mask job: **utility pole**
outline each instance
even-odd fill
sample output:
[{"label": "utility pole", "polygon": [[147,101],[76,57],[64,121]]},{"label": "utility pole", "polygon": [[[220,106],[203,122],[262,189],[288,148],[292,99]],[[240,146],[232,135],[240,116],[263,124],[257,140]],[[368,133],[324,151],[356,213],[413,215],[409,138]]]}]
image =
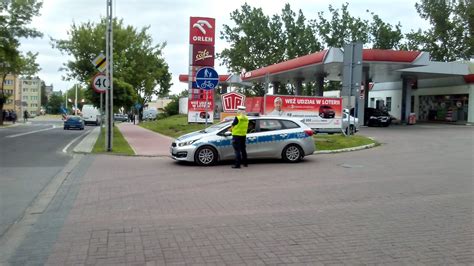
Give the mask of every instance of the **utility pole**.
[{"label": "utility pole", "polygon": [[65,109],[67,110],[68,95],[68,91],[66,89],[65,98]]},{"label": "utility pole", "polygon": [[74,115],[77,115],[77,87],[78,87],[76,83],[75,88],[75,108]]},{"label": "utility pole", "polygon": [[106,118],[107,122],[106,141],[106,151],[112,151],[113,145],[113,23],[112,4],[112,0],[106,0],[107,3],[106,8],[107,20],[106,43],[106,58],[108,62],[106,70],[106,75],[109,80],[109,87],[106,93]]}]

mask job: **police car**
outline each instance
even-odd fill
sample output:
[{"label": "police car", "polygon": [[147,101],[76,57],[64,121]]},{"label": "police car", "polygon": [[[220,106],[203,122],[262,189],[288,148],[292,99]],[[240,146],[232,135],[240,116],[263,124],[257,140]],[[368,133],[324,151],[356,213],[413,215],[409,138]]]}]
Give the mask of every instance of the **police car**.
[{"label": "police car", "polygon": [[[255,117],[249,116],[249,124],[246,145],[247,154],[249,159],[268,158],[277,158],[282,159],[288,162],[297,162],[302,160],[305,156],[313,154],[315,148],[312,129],[297,119],[278,117]],[[218,124],[213,125],[203,130],[190,133],[177,138],[171,145],[170,150],[172,158],[178,161],[183,161],[194,162],[201,166],[215,165],[218,161],[233,160],[235,156],[232,144],[232,137],[229,129],[233,121],[225,121]]]}]

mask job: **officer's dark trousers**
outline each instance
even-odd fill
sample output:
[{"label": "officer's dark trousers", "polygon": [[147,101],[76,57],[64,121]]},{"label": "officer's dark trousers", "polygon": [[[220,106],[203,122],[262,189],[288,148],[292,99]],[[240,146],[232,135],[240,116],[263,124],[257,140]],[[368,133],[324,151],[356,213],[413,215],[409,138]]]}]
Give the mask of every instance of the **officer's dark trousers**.
[{"label": "officer's dark trousers", "polygon": [[244,136],[233,136],[232,140],[232,144],[235,152],[235,166],[240,167],[240,166],[242,162],[245,166],[247,164],[247,160],[246,143],[246,137]]}]

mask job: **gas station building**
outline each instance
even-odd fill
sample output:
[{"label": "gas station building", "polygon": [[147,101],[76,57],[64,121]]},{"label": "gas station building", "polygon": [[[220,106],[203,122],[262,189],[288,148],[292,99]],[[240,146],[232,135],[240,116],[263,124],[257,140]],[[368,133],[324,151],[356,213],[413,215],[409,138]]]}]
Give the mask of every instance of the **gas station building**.
[{"label": "gas station building", "polygon": [[[443,122],[449,123],[474,124],[474,63],[466,62],[441,62],[431,61],[427,52],[413,51],[403,51],[372,49],[362,49],[362,86],[355,96],[357,100],[359,121],[363,123],[365,107],[383,108],[403,123],[408,122],[409,116],[414,113],[418,121]],[[306,82],[316,82],[316,87],[313,96],[323,96],[323,87],[325,80],[336,81],[342,81],[344,51],[340,48],[330,48],[325,50],[258,69],[245,72],[240,76],[230,75],[221,75],[221,82],[226,86],[230,83],[252,83],[257,82],[266,84],[267,92],[269,87],[273,87],[273,94],[279,94],[279,87],[292,83],[295,88],[295,95],[302,95],[302,84]],[[181,75],[180,80],[184,82],[188,81],[187,75]],[[341,94],[342,98],[350,96]]]}]

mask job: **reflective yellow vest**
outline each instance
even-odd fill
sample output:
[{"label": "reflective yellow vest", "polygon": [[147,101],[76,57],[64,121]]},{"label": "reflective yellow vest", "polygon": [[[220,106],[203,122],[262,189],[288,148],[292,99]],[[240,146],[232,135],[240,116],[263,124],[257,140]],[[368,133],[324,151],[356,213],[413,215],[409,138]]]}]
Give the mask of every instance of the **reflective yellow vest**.
[{"label": "reflective yellow vest", "polygon": [[232,135],[235,136],[246,136],[247,131],[249,122],[248,117],[244,115],[241,115],[237,116],[238,121],[239,121],[237,125],[233,126],[232,131]]}]

